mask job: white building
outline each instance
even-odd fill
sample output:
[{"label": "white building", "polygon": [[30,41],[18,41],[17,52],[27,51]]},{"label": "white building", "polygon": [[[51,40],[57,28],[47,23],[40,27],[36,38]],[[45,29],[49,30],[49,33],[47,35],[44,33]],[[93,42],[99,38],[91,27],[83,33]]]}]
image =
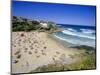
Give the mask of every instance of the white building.
[{"label": "white building", "polygon": [[46,23],[39,23],[41,24],[43,28],[48,28],[48,24]]}]

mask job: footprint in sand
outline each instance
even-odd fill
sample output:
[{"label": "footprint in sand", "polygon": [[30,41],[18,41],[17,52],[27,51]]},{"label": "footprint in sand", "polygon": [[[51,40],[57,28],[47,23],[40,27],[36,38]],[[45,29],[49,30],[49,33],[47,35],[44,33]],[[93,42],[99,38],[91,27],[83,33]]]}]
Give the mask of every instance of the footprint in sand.
[{"label": "footprint in sand", "polygon": [[13,46],[16,47],[16,45]]},{"label": "footprint in sand", "polygon": [[55,62],[56,60],[53,56],[52,60]]},{"label": "footprint in sand", "polygon": [[41,52],[44,52],[44,50],[41,50]]},{"label": "footprint in sand", "polygon": [[28,50],[23,51],[26,53],[27,51]]},{"label": "footprint in sand", "polygon": [[60,52],[56,51],[56,54],[60,54]]},{"label": "footprint in sand", "polygon": [[28,50],[28,48],[25,48],[25,50]]},{"label": "footprint in sand", "polygon": [[19,50],[14,54],[16,55],[20,53],[20,50]]},{"label": "footprint in sand", "polygon": [[17,57],[19,60],[21,58],[21,54],[20,53]]},{"label": "footprint in sand", "polygon": [[46,53],[41,52],[43,53],[41,54],[46,56]]},{"label": "footprint in sand", "polygon": [[41,56],[39,55],[35,57],[39,58]]},{"label": "footprint in sand", "polygon": [[57,57],[55,54],[54,57]]},{"label": "footprint in sand", "polygon": [[29,54],[32,54],[31,50],[30,52],[29,50]]},{"label": "footprint in sand", "polygon": [[23,32],[21,35],[21,37],[24,37],[25,36]]},{"label": "footprint in sand", "polygon": [[20,43],[21,39],[19,39],[19,41]]},{"label": "footprint in sand", "polygon": [[38,53],[38,51],[34,51],[34,53]]},{"label": "footprint in sand", "polygon": [[44,49],[48,48],[46,47],[45,45]]},{"label": "footprint in sand", "polygon": [[31,50],[35,49],[31,46],[31,48],[30,46]]}]

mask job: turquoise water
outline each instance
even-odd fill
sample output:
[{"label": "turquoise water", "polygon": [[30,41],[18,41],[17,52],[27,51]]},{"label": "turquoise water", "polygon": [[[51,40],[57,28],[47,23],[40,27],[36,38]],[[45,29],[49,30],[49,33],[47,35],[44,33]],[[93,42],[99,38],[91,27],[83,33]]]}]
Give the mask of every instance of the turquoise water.
[{"label": "turquoise water", "polygon": [[65,25],[60,25],[60,29],[61,28],[65,29],[61,32],[57,32],[52,34],[58,39],[64,41],[67,43],[69,43],[69,45],[85,45],[95,47],[95,38],[96,40],[95,36],[96,36],[95,28],[93,27],[81,26],[83,27],[79,26],[73,26],[75,27],[66,25],[64,26]]}]

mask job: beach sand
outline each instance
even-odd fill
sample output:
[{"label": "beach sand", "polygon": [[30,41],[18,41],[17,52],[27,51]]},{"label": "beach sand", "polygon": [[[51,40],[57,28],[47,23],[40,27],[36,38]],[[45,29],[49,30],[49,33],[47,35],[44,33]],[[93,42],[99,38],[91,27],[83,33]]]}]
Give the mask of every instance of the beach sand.
[{"label": "beach sand", "polygon": [[48,36],[49,34],[46,32],[41,32],[34,31],[30,32],[12,32],[12,73],[28,73],[37,68],[41,66],[50,64],[55,63],[63,63],[70,64],[76,62],[77,62],[78,58],[79,57],[73,57],[73,55],[78,54],[79,54],[83,51],[80,52],[79,50],[70,48],[66,48],[60,43],[56,41],[52,38]]}]

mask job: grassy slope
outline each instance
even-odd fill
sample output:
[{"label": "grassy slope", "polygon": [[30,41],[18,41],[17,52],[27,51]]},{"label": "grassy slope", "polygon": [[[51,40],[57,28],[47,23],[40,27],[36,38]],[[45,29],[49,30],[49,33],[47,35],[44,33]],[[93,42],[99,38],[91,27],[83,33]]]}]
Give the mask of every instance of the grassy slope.
[{"label": "grassy slope", "polygon": [[48,64],[50,65],[40,67],[32,71],[31,72],[31,73],[36,72],[47,72],[60,71],[66,71],[79,70],[86,70],[95,69],[96,67],[95,57],[95,53],[90,54],[86,53],[78,55],[79,56],[81,60],[78,61],[78,62],[71,64],[67,65],[69,64]]}]

